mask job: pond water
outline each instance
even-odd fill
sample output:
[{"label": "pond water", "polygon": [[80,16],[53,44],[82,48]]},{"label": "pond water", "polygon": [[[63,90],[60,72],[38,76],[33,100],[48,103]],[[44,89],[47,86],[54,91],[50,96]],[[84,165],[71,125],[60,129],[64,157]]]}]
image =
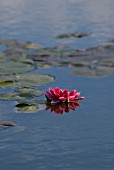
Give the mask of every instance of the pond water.
[{"label": "pond water", "polygon": [[[46,106],[42,104],[43,108],[30,112],[19,110],[14,106],[18,103],[17,97],[14,101],[8,99],[9,96],[4,100],[0,97],[0,120],[10,120],[16,122],[16,126],[12,127],[0,127],[0,170],[14,169],[19,170],[48,170],[58,170],[56,169],[65,170],[114,170],[114,135],[113,131],[114,127],[114,106],[113,102],[114,98],[114,72],[101,76],[97,76],[97,74],[92,74],[92,77],[88,72],[82,75],[73,73],[72,66],[74,64],[60,64],[60,62],[56,65],[53,64],[50,66],[45,63],[45,67],[40,66],[33,69],[31,64],[25,68],[31,71],[25,70],[29,77],[32,74],[46,74],[54,77],[53,81],[51,80],[47,83],[36,85],[36,88],[44,92],[50,87],[54,88],[54,87],[58,86],[63,89],[68,88],[69,90],[76,89],[81,92],[81,96],[85,96],[85,100],[80,102],[81,105],[68,113],[58,114],[52,113],[48,110],[45,110]],[[108,41],[114,38],[114,24],[113,20],[114,14],[113,5],[114,7],[114,1],[112,0],[93,1],[89,0],[86,1],[82,0],[32,0],[0,0],[0,40],[15,40],[19,42],[30,42],[41,45],[45,49],[49,49],[58,46],[67,45],[69,50],[76,49],[87,49],[105,44]],[[90,33],[90,35],[79,39],[74,37],[60,39],[55,37],[56,35],[78,32]],[[1,95],[7,92],[11,94],[13,91],[11,87],[2,88],[0,83],[0,89]],[[37,98],[44,102],[46,96],[44,94]],[[3,43],[0,47],[1,51],[8,48]],[[4,72],[0,74],[1,78],[5,73],[4,69],[0,66]],[[21,87],[17,83],[14,88]],[[4,64],[2,56],[0,60]],[[75,67],[75,71],[77,71],[79,67]],[[15,45],[16,44],[12,45],[14,51]],[[58,55],[62,55],[60,50]],[[51,60],[47,59],[45,60],[49,62]],[[24,59],[23,64],[26,64]],[[35,67],[37,64],[35,60]],[[10,84],[11,82],[4,82]],[[65,60],[69,60],[67,57]],[[31,62],[28,59],[27,62]],[[90,70],[91,73],[94,70]],[[12,73],[14,72],[10,69]]]}]

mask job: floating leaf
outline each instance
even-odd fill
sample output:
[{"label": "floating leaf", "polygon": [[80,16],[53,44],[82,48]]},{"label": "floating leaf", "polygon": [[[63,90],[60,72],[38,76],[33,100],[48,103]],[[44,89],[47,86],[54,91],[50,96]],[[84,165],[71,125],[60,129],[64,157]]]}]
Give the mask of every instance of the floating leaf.
[{"label": "floating leaf", "polygon": [[73,37],[80,38],[91,35],[87,33],[75,32],[77,33],[69,33],[61,34],[57,36],[56,37],[56,38],[60,38],[60,39]]},{"label": "floating leaf", "polygon": [[6,56],[4,54],[0,53],[0,62],[2,62],[6,60]]},{"label": "floating leaf", "polygon": [[33,61],[25,56],[27,55],[25,54],[14,54],[10,55],[7,56],[6,54],[6,56],[4,55],[5,60],[8,60],[9,63],[9,60],[15,62],[17,62],[31,65],[32,63],[33,65]]},{"label": "floating leaf", "polygon": [[3,87],[13,83],[15,82],[12,80],[3,80],[5,81],[0,81],[0,87]]},{"label": "floating leaf", "polygon": [[58,38],[62,39],[65,38],[70,38],[72,35],[69,33],[65,33],[67,34],[61,34],[55,37]]},{"label": "floating leaf", "polygon": [[[50,82],[54,81],[54,77],[48,75],[38,74],[25,74],[21,75],[17,74],[19,75],[8,75],[0,76],[0,87],[4,87],[17,88],[30,87],[42,85],[46,84]],[[12,83],[5,83],[5,81],[8,82],[8,81]]]},{"label": "floating leaf", "polygon": [[44,107],[44,105],[39,103],[38,104],[38,100],[37,103],[23,102],[18,103],[16,106],[16,112],[23,113],[33,113],[43,109]]},{"label": "floating leaf", "polygon": [[30,99],[40,96],[42,93],[43,95],[43,92],[39,90],[36,89],[24,88],[19,90],[14,92],[0,93],[0,100],[11,100],[18,101],[23,100]]},{"label": "floating leaf", "polygon": [[85,33],[75,32],[77,33],[73,33],[72,36],[78,38],[82,38],[86,36],[89,36],[91,34]]},{"label": "floating leaf", "polygon": [[12,48],[16,47],[14,48],[28,49],[34,49],[41,48],[39,45],[31,43],[32,42],[22,42],[15,40],[0,40],[0,45],[4,45],[11,48],[12,46]]},{"label": "floating leaf", "polygon": [[109,42],[114,43],[114,39],[110,39],[112,40],[109,40]]},{"label": "floating leaf", "polygon": [[25,88],[21,89],[16,93],[21,97],[28,98],[32,98],[40,96],[42,93],[43,95],[43,92],[39,90],[35,89]]},{"label": "floating leaf", "polygon": [[71,73],[78,76],[89,77],[99,77],[109,75],[114,73],[114,67],[108,67],[102,66],[98,66],[92,67],[94,68],[83,66],[85,67],[73,67]]},{"label": "floating leaf", "polygon": [[15,40],[0,40],[0,45],[11,46],[16,46],[14,45],[18,42]]},{"label": "floating leaf", "polygon": [[11,127],[16,125],[16,123],[12,121],[2,120],[0,120],[0,127]]},{"label": "floating leaf", "polygon": [[20,55],[18,54],[22,55],[20,54],[25,54],[26,53],[26,49],[14,47],[15,48],[9,48],[4,50],[3,53],[8,56],[14,55],[16,54]]},{"label": "floating leaf", "polygon": [[57,46],[52,49],[54,49],[61,50],[69,47],[66,45],[59,45],[61,46]]},{"label": "floating leaf", "polygon": [[34,68],[32,65],[23,63],[16,62],[10,61],[6,62],[1,62],[0,65],[0,75],[7,74],[21,73],[33,70]]},{"label": "floating leaf", "polygon": [[38,49],[42,47],[36,44],[30,43],[26,45],[26,48],[29,49]]}]

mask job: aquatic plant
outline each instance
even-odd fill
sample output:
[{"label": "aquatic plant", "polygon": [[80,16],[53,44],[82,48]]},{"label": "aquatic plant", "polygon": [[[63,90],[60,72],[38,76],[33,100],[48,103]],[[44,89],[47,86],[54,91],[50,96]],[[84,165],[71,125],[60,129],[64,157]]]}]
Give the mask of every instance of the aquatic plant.
[{"label": "aquatic plant", "polygon": [[78,92],[75,90],[73,90],[69,92],[68,89],[65,89],[63,90],[58,87],[53,88],[55,89],[49,88],[49,92],[47,91],[46,90],[45,95],[48,101],[50,101],[52,104],[57,103],[64,102],[68,103],[73,102],[77,102],[78,100],[82,100],[85,98],[83,97],[78,97],[80,96],[80,92]]}]

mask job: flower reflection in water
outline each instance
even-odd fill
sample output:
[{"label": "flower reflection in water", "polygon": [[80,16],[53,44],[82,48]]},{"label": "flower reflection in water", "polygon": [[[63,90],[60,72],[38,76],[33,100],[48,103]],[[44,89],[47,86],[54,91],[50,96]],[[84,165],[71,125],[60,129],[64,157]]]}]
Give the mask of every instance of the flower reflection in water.
[{"label": "flower reflection in water", "polygon": [[63,114],[65,112],[70,112],[70,108],[72,110],[76,110],[76,108],[80,106],[80,104],[77,100],[77,102],[73,102],[67,103],[64,102],[63,104],[63,102],[55,104],[52,104],[49,102],[46,103],[46,110],[50,110],[50,112],[53,112],[57,114]]}]

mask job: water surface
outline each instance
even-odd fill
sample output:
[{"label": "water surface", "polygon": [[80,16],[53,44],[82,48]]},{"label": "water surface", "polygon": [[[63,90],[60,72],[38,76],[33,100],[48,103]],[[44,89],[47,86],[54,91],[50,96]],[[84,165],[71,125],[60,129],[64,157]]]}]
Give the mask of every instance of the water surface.
[{"label": "water surface", "polygon": [[[81,106],[74,111],[60,115],[48,112],[44,109],[34,113],[16,113],[15,106],[16,101],[0,101],[0,119],[5,120],[13,120],[18,124],[14,127],[6,128],[0,128],[1,135],[0,140],[0,169],[3,170],[11,169],[22,170],[30,170],[32,169],[45,170],[49,169],[54,170],[58,169],[63,170],[110,170],[114,170],[114,135],[113,131],[114,125],[114,116],[113,112],[114,108],[113,101],[114,74],[107,76],[96,78],[79,77],[71,74],[71,67],[52,67],[48,68],[43,68],[32,71],[34,73],[48,74],[56,77],[55,81],[39,87],[38,88],[45,91],[50,87],[58,86],[62,88],[68,88],[69,90],[76,89],[81,92],[81,96],[85,96],[85,100],[81,102]],[[67,44],[71,48],[87,48],[100,45],[113,38],[114,38],[114,24],[113,19],[114,13],[113,9],[114,3],[112,0],[94,1],[87,0],[86,2],[83,0],[62,0],[55,1],[47,0],[32,0],[34,1],[26,0],[0,0],[0,39],[15,39],[21,41],[29,41],[40,44],[45,47],[52,47],[63,44]],[[78,32],[76,31],[92,33],[91,35],[82,39],[71,38],[69,39],[56,39],[55,36],[59,34],[73,32]],[[45,100],[44,94],[40,99]]]}]

